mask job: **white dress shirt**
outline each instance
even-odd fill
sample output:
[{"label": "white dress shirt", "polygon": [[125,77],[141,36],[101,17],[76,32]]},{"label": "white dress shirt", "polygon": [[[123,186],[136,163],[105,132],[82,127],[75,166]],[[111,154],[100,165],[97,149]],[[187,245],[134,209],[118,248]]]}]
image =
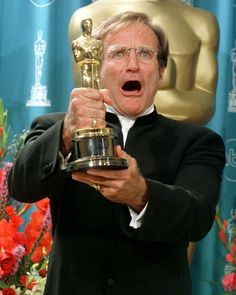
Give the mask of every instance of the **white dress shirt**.
[{"label": "white dress shirt", "polygon": [[[120,114],[113,108],[107,105],[106,106],[106,111],[117,115],[121,124],[123,137],[124,147],[126,142],[126,141],[129,130],[133,125],[136,122],[134,121],[138,118],[130,118]],[[143,209],[139,214],[130,207],[128,206],[129,211],[131,216],[130,226],[136,229],[140,227],[141,226],[143,217],[148,203],[147,203]],[[147,115],[154,111],[154,105],[152,105],[142,113],[139,117]]]}]

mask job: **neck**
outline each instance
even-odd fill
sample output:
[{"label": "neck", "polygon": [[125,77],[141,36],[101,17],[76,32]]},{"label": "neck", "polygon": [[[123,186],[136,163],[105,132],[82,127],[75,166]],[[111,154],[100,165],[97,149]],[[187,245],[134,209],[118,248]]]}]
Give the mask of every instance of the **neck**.
[{"label": "neck", "polygon": [[153,109],[155,109],[153,104],[150,106],[144,111],[139,115],[137,116],[133,116],[135,117],[125,115],[120,113],[114,108],[113,107],[106,104],[105,103],[106,109],[106,111],[117,115],[119,118],[122,117],[126,118],[130,120],[135,120],[139,117],[145,116],[145,115],[149,114],[155,110]]}]

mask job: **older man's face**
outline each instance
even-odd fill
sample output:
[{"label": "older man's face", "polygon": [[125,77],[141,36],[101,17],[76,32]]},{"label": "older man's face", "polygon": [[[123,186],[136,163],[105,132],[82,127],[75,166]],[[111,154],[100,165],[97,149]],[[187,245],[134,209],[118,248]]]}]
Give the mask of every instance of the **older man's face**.
[{"label": "older man's face", "polygon": [[110,92],[113,103],[113,107],[121,114],[131,117],[135,117],[139,115],[143,112],[153,103],[155,94],[159,86],[159,84],[163,74],[163,70],[160,70],[158,62],[155,54],[151,57],[144,52],[147,49],[154,53],[158,52],[158,42],[156,36],[152,30],[143,24],[134,23],[113,33],[107,35],[103,41],[104,47],[104,57],[100,72],[102,88],[107,88]]}]

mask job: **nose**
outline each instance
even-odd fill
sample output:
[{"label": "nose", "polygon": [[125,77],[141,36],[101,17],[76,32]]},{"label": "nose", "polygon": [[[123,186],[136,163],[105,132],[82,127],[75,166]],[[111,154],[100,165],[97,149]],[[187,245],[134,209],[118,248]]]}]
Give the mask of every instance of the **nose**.
[{"label": "nose", "polygon": [[130,49],[129,54],[127,61],[127,70],[130,71],[135,72],[139,70],[139,61],[137,57],[135,48],[131,48],[133,49]]}]

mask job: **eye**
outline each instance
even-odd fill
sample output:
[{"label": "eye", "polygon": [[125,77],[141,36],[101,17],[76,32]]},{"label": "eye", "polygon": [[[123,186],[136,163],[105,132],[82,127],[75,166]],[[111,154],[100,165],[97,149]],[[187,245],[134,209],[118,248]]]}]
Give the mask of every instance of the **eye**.
[{"label": "eye", "polygon": [[111,58],[117,59],[121,59],[126,56],[126,50],[124,48],[121,48],[113,50],[110,54]]},{"label": "eye", "polygon": [[140,58],[145,59],[152,59],[153,55],[153,52],[149,49],[145,48],[141,48],[137,50],[137,53]]}]

